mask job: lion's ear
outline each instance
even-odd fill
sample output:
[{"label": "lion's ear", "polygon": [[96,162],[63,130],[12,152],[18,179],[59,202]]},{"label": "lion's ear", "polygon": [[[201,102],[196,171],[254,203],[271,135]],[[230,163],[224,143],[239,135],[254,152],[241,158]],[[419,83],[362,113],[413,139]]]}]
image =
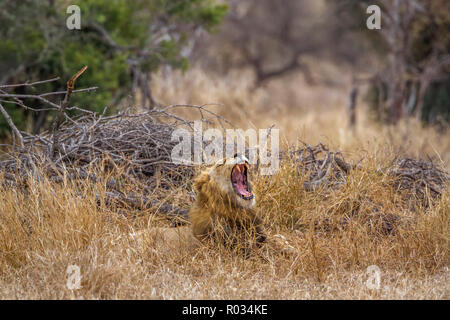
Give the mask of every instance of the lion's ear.
[{"label": "lion's ear", "polygon": [[209,174],[205,173],[202,173],[194,182],[194,188],[199,192],[205,184],[209,183],[210,179],[210,178]]}]

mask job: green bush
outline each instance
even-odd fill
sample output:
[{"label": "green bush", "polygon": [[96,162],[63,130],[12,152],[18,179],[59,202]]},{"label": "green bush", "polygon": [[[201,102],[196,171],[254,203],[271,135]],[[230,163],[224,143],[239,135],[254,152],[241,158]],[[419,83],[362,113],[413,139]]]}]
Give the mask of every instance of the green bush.
[{"label": "green bush", "polygon": [[[76,82],[76,88],[98,86],[99,90],[94,93],[73,94],[71,104],[99,112],[106,106],[116,105],[122,99],[130,94],[133,81],[133,68],[145,74],[156,72],[160,66],[165,64],[185,70],[188,66],[188,60],[182,55],[182,50],[198,27],[212,32],[227,12],[227,6],[212,0],[82,0],[69,3],[63,0],[44,1],[40,0],[1,0],[0,8],[0,84],[42,80],[49,79],[58,76],[61,80],[36,87],[22,87],[9,92],[24,93],[32,93],[64,90],[66,81],[86,64],[89,68]],[[39,114],[29,112],[8,104],[6,108],[12,113],[14,120],[20,129],[38,131],[41,127],[38,123]],[[65,12],[70,4],[78,5],[81,10],[81,30],[69,30],[66,26],[66,20],[70,15]],[[0,118],[0,135],[4,135],[8,129],[4,120]],[[35,108],[43,108],[41,104],[36,101],[25,101]],[[44,122],[44,129],[52,117],[52,113],[48,113]]]}]

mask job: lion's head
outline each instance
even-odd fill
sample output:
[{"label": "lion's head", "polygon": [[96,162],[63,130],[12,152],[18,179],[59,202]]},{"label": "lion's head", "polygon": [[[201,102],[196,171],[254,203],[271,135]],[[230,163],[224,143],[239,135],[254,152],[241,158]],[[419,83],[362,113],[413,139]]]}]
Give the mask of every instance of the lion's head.
[{"label": "lion's head", "polygon": [[[254,193],[253,193],[249,177],[250,173],[249,162],[245,156],[240,154],[233,155],[235,156],[219,161],[211,167],[206,172],[209,177],[209,183],[214,182],[220,191],[230,196],[229,198],[234,199],[236,204],[244,208],[250,208],[254,207],[256,202]],[[196,188],[200,191],[202,187],[198,182]]]}]

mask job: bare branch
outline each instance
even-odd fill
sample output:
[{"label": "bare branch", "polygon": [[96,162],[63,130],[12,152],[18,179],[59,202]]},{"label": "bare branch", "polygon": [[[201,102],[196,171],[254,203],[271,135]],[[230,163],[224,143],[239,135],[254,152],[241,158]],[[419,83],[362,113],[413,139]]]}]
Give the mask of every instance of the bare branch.
[{"label": "bare branch", "polygon": [[22,136],[20,132],[15,125],[9,115],[1,104],[0,105],[0,111],[3,115],[7,121],[13,132],[13,134],[15,134],[19,140],[20,146],[23,150],[24,146],[24,141]]},{"label": "bare branch", "polygon": [[[60,91],[47,93],[39,95],[40,97],[44,97],[48,96],[57,95],[67,94],[68,91],[67,90],[65,91]],[[77,93],[93,91],[98,89],[98,87],[90,87],[88,88],[73,90],[72,93]]]},{"label": "bare branch", "polygon": [[58,80],[61,78],[57,77],[55,78],[54,78],[47,80],[38,81],[30,83],[26,82],[27,83],[9,85],[0,85],[0,88],[13,88],[25,86],[33,86],[45,83],[53,82]]},{"label": "bare branch", "polygon": [[72,92],[74,88],[74,84],[77,79],[87,68],[87,66],[85,66],[73,76],[72,77],[67,83],[67,91],[61,107],[55,119],[53,129],[53,143],[51,151],[51,155],[53,155],[54,151],[60,146],[58,144],[59,140],[59,133],[58,131],[60,126],[62,122],[63,115],[64,115],[69,103]]}]

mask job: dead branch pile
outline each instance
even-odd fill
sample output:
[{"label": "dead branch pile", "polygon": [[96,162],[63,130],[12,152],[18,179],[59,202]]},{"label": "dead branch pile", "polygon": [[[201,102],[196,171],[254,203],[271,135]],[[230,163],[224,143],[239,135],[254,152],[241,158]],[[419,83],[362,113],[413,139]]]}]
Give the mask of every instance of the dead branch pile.
[{"label": "dead branch pile", "polygon": [[445,188],[449,186],[450,180],[450,175],[431,161],[426,161],[408,158],[402,158],[400,159],[395,159],[388,170],[388,174],[394,178],[394,186],[397,191],[404,191],[408,199],[420,201],[426,208],[430,205],[429,201],[440,198]]},{"label": "dead branch pile", "polygon": [[[408,158],[397,158],[382,172],[394,178],[394,185],[397,191],[405,191],[411,197],[422,202],[427,206],[427,198],[436,199],[440,197],[444,189],[447,188],[450,181],[450,175],[441,168],[440,168],[431,160],[427,161]],[[345,185],[349,171],[355,167],[346,162],[341,152],[337,151],[330,151],[328,147],[320,143],[314,147],[304,143],[305,148],[295,149],[286,154],[296,165],[298,170],[301,170],[302,175],[306,174],[310,175],[304,183],[305,190],[310,191],[316,190],[320,187],[331,188],[339,187]]]},{"label": "dead branch pile", "polygon": [[[78,173],[86,175],[88,168],[94,164],[103,164],[108,167],[117,167],[126,168],[126,173],[141,177],[151,177],[157,174],[175,181],[181,177],[188,175],[192,172],[192,166],[175,164],[172,160],[171,151],[178,141],[172,141],[172,134],[175,129],[184,126],[188,130],[191,123],[175,115],[170,114],[164,110],[153,110],[138,114],[122,113],[106,117],[92,113],[65,122],[58,131],[58,145],[52,154],[54,134],[50,132],[46,132],[40,135],[29,135],[24,137],[24,148],[19,153],[13,152],[3,155],[0,164],[1,171],[21,176],[24,176],[39,163],[46,163],[47,173],[50,178],[64,173],[68,167],[76,168]],[[183,106],[197,109],[201,106]]]},{"label": "dead branch pile", "polygon": [[[58,131],[58,146],[54,147],[54,132],[45,132],[39,135],[28,135],[24,132],[24,148],[0,156],[0,169],[7,183],[14,184],[31,174],[36,177],[43,175],[52,181],[59,182],[63,181],[63,177],[71,179],[88,179],[95,182],[99,180],[89,168],[100,166],[107,169],[120,168],[124,179],[129,182],[133,181],[142,185],[140,196],[124,194],[113,180],[107,181],[106,186],[109,191],[104,195],[109,199],[105,199],[105,204],[120,204],[139,209],[146,209],[156,206],[160,212],[185,217],[186,211],[145,198],[154,192],[154,186],[168,188],[186,183],[193,175],[194,167],[190,164],[177,164],[172,161],[172,149],[179,141],[172,141],[172,132],[178,128],[183,128],[192,133],[192,123],[167,111],[178,106],[205,112],[204,106],[179,105],[135,114],[125,112],[110,116],[98,115],[90,112],[75,119],[67,118]],[[224,121],[218,115],[216,121]]]},{"label": "dead branch pile", "polygon": [[[220,125],[224,130],[226,125],[231,125],[227,120],[207,109],[207,105],[174,105],[139,113],[133,113],[126,111],[106,117],[106,109],[100,114],[76,107],[69,107],[70,96],[74,93],[95,90],[96,88],[74,90],[74,82],[88,67],[84,67],[67,82],[67,91],[31,95],[11,94],[6,91],[11,87],[30,86],[58,80],[58,78],[32,83],[0,86],[0,98],[3,103],[9,103],[35,112],[52,111],[56,113],[51,129],[40,134],[31,134],[19,131],[0,103],[0,110],[7,118],[12,130],[13,145],[6,147],[10,150],[0,156],[0,172],[3,182],[9,185],[25,185],[25,181],[30,175],[39,180],[44,177],[55,182],[61,182],[65,179],[88,179],[94,182],[99,181],[100,177],[96,176],[90,168],[119,169],[124,180],[140,186],[141,195],[125,194],[118,182],[111,178],[106,183],[107,189],[105,203],[120,203],[132,207],[142,209],[156,207],[163,212],[171,212],[177,215],[185,215],[184,211],[170,206],[164,203],[156,203],[149,195],[154,193],[156,187],[167,188],[185,183],[192,176],[194,168],[192,164],[176,164],[172,158],[172,149],[180,142],[172,140],[172,133],[177,129],[184,128],[189,134],[193,134],[193,122],[185,119],[176,114],[175,109],[186,108],[199,115],[198,120],[207,125]],[[24,99],[40,101],[48,107],[39,109],[30,107],[24,103]],[[66,95],[59,105],[48,97]],[[68,115],[69,110],[76,110],[79,116],[73,117]]]},{"label": "dead branch pile", "polygon": [[327,146],[320,143],[317,146],[311,146],[305,143],[305,147],[300,149],[290,151],[289,156],[297,165],[297,169],[302,171],[302,174],[308,173],[309,175],[308,181],[304,181],[304,188],[308,191],[314,191],[321,187],[328,188],[338,188],[346,184],[347,176],[352,166],[346,162],[341,152],[337,151],[337,152],[330,151]]},{"label": "dead branch pile", "polygon": [[63,165],[74,165],[82,169],[101,162],[108,166],[126,167],[128,173],[138,175],[153,176],[159,168],[162,172],[181,173],[181,166],[174,165],[171,160],[171,151],[176,142],[171,141],[172,132],[177,127],[176,123],[167,124],[159,122],[156,118],[160,111],[150,111],[145,113],[135,114],[123,113],[108,117],[98,117],[94,114],[82,117],[61,127],[59,131],[59,141],[56,154],[51,154],[53,133],[47,133],[37,136],[32,136],[24,139],[25,143],[36,146],[52,159],[55,166],[59,168]]}]

